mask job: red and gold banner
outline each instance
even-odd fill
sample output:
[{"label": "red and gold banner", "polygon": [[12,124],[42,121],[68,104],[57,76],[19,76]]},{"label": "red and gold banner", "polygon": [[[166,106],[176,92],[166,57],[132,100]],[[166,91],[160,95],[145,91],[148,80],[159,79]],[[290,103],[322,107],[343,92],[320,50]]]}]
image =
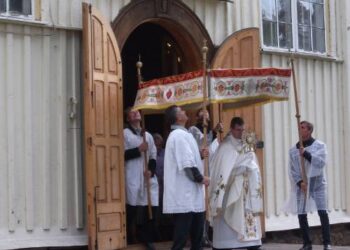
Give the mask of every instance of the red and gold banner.
[{"label": "red and gold banner", "polygon": [[291,69],[267,68],[256,68],[254,69],[233,69],[213,70],[210,72],[209,97],[211,103],[224,103],[223,108],[226,109],[262,104],[274,101],[279,101],[288,100],[291,74]]},{"label": "red and gold banner", "polygon": [[[267,68],[256,68],[254,69],[229,69],[211,70],[208,74],[207,89],[208,87],[208,99],[210,103],[223,103],[225,108],[235,108],[252,105],[256,105],[274,101],[288,100],[291,73],[291,69]],[[135,102],[134,109],[159,110],[164,109],[172,105],[179,105],[179,106],[196,104],[203,102],[203,70],[182,74],[143,82],[138,91]]]}]

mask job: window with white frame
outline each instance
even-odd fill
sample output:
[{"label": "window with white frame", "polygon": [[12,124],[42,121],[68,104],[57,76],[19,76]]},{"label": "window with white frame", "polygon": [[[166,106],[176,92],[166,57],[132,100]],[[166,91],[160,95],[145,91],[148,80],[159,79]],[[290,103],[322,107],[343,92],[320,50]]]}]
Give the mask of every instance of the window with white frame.
[{"label": "window with white frame", "polygon": [[325,43],[325,19],[324,15],[325,11],[325,7],[324,0],[261,0],[262,26],[262,38],[264,47],[296,51],[319,53],[325,53],[326,46]]},{"label": "window with white frame", "polygon": [[32,18],[33,16],[33,1],[31,0],[0,0],[0,15],[3,16],[11,17],[24,18]]}]

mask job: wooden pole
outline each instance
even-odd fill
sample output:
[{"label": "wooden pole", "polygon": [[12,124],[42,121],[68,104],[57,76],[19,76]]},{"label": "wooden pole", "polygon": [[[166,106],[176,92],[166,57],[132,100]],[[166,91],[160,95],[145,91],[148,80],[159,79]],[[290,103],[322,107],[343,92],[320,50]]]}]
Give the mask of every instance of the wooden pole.
[{"label": "wooden pole", "polygon": [[[299,102],[297,89],[295,72],[294,65],[294,59],[292,58],[290,59],[291,63],[293,80],[294,93],[295,99],[296,115],[298,131],[299,139],[299,146],[300,148],[304,148],[300,128],[300,121]],[[308,187],[308,182],[307,179],[305,167],[304,157],[300,155],[300,165],[303,183],[305,183],[307,187]],[[305,194],[305,197],[303,207],[304,213],[305,211],[306,205],[306,201],[308,196],[308,188]]]},{"label": "wooden pole", "polygon": [[[202,104],[203,116],[203,139],[202,146],[203,148],[207,147],[207,136],[208,122],[205,116],[207,112],[206,106],[207,106],[208,101],[207,80],[207,56],[208,48],[206,45],[207,41],[205,39],[203,42],[202,52],[203,62],[202,60],[203,66],[203,100]],[[208,202],[208,187],[205,187],[205,196],[206,214],[206,218],[209,219],[209,212],[208,207],[209,209]],[[209,174],[209,166],[208,157],[204,157],[204,176],[208,176]]]},{"label": "wooden pole", "polygon": [[[148,174],[146,174],[146,186],[147,192],[148,210],[149,218],[150,220],[153,218],[152,213],[152,205],[150,187],[150,178]],[[136,64],[137,70],[138,84],[140,87],[142,82],[141,69],[143,65],[141,61],[139,60]],[[142,131],[143,141],[145,144],[146,140],[146,135],[145,124],[144,115],[142,111],[143,110],[140,110],[142,122]],[[149,151],[145,151],[143,152],[144,162],[144,172],[145,174],[148,170],[148,161],[147,152]]]},{"label": "wooden pole", "polygon": [[[223,104],[221,103],[218,104],[219,121],[220,124],[223,124]],[[220,144],[223,139],[223,128],[221,131],[221,128],[219,132],[218,130],[219,136],[217,136],[219,142]]]}]

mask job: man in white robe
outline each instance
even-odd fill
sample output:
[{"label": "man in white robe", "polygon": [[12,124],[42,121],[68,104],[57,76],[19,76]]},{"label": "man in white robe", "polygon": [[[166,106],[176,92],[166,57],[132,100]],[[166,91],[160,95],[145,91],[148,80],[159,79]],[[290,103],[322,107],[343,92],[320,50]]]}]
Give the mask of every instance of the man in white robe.
[{"label": "man in white robe", "polygon": [[238,117],[234,117],[231,121],[231,131],[220,144],[213,157],[210,163],[211,167],[211,182],[209,186],[210,216],[213,229],[213,249],[230,249],[237,248],[260,249],[261,243],[261,229],[259,213],[262,212],[262,197],[261,180],[259,168],[255,153],[252,149],[255,146],[247,144],[242,138],[244,130],[244,122],[242,118]]},{"label": "man in white robe", "polygon": [[[327,151],[325,144],[319,140],[312,138],[313,124],[307,121],[302,121],[300,124],[300,131],[303,142],[303,146],[301,149],[299,142],[289,150],[289,172],[291,183],[291,192],[288,200],[285,205],[284,211],[289,213],[298,214],[298,218],[301,232],[303,237],[303,247],[299,250],[312,250],[312,242],[309,233],[309,227],[307,217],[307,213],[317,211],[320,217],[323,240],[324,250],[331,250],[330,228],[327,210],[327,184],[325,176],[325,171]],[[304,163],[307,180],[307,183],[304,183],[302,177],[300,164],[301,156],[304,158]]]},{"label": "man in white robe", "polygon": [[[127,127],[124,130],[125,183],[126,189],[127,221],[127,239],[129,244],[140,242],[144,242],[148,250],[155,249],[152,243],[156,237],[156,233],[154,217],[158,206],[158,183],[155,175],[157,151],[153,138],[147,131],[146,133],[146,142],[143,142],[143,137],[141,129],[141,116],[139,112],[130,108],[126,110]],[[152,214],[153,219],[149,221],[148,214],[147,180],[149,179],[149,183],[153,213]],[[144,170],[144,154],[147,154],[146,170]]]},{"label": "man in white robe", "polygon": [[203,175],[203,167],[199,148],[193,136],[185,127],[188,118],[185,112],[179,106],[171,106],[165,112],[167,122],[171,125],[171,132],[166,142],[164,164],[164,185],[163,208],[163,214],[174,214],[174,230],[172,250],[182,250],[185,246],[188,235],[190,235],[191,241],[191,250],[202,250],[202,243],[203,229],[205,217],[204,185],[209,185],[209,178]]}]

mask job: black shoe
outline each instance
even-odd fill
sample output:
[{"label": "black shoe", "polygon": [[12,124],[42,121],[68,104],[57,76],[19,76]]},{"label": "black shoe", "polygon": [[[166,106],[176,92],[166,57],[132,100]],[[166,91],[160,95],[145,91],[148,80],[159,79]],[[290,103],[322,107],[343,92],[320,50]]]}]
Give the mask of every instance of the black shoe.
[{"label": "black shoe", "polygon": [[312,250],[312,245],[303,245],[303,247],[298,250]]},{"label": "black shoe", "polygon": [[247,248],[247,250],[264,250],[264,247],[263,249],[261,245],[258,246],[252,246]]},{"label": "black shoe", "polygon": [[332,249],[331,245],[327,244],[328,245],[324,245],[324,250],[332,250]]},{"label": "black shoe", "polygon": [[153,244],[154,243],[148,242],[144,244],[146,245],[145,246],[147,250],[155,250],[155,248]]}]

